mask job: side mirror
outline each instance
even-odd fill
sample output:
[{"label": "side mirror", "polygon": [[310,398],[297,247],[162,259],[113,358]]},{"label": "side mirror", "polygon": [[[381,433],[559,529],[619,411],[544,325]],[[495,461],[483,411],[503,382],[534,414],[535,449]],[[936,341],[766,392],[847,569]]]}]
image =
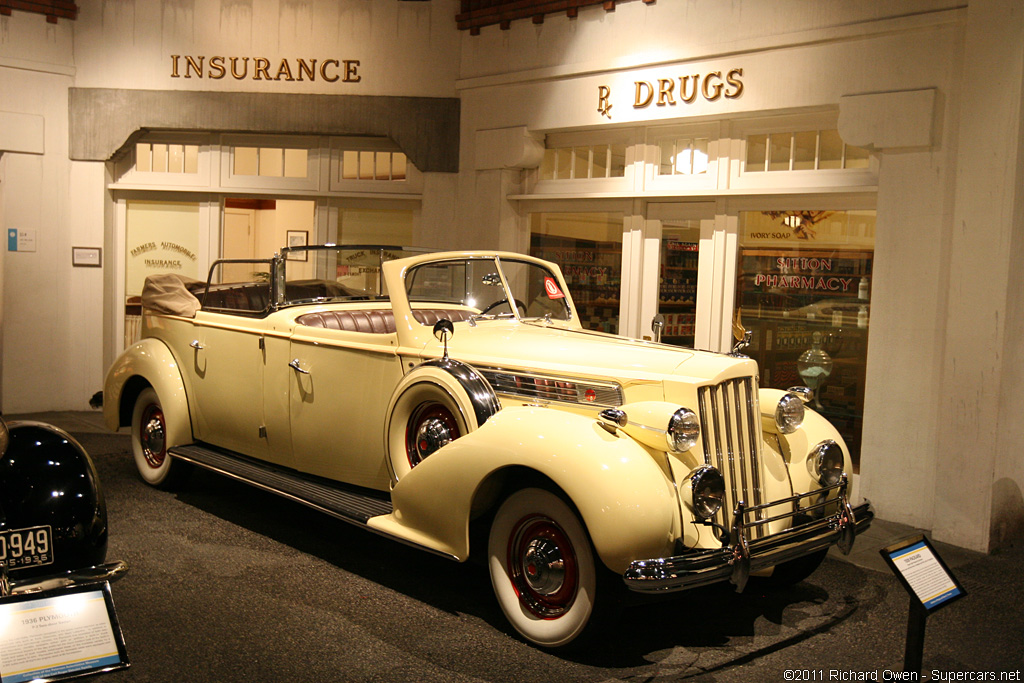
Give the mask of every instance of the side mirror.
[{"label": "side mirror", "polygon": [[659,313],[652,319],[651,327],[654,334],[654,342],[660,342],[664,327],[665,327],[665,316]]},{"label": "side mirror", "polygon": [[450,319],[442,318],[435,323],[433,327],[433,333],[436,339],[442,342],[444,346],[443,358],[448,359],[448,350],[447,345],[448,341],[454,334],[454,326]]}]

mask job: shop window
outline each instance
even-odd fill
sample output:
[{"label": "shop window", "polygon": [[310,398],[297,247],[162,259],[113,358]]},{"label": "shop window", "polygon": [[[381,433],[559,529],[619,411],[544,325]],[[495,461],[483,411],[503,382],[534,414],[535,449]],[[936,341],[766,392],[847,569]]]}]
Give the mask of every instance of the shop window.
[{"label": "shop window", "polygon": [[835,424],[850,447],[855,472],[859,466],[875,232],[874,211],[765,211],[740,213],[740,249],[736,306],[738,323],[753,333],[750,347],[745,352],[760,363],[762,386],[785,389],[799,384],[813,388],[815,396],[810,406]]},{"label": "shop window", "polygon": [[626,168],[626,146],[623,142],[602,144],[550,148],[546,150],[540,169],[539,180],[581,180],[615,178],[624,178]]},{"label": "shop window", "polygon": [[745,173],[776,172],[780,171],[864,169],[869,168],[870,157],[867,150],[845,144],[836,129],[829,130],[759,133],[746,136]]},{"label": "shop window", "polygon": [[538,213],[530,215],[531,241],[529,254],[558,264],[566,280],[584,328],[617,334],[619,329],[622,247],[623,213]]},{"label": "shop window", "polygon": [[134,171],[142,173],[190,174],[197,174],[199,167],[199,145],[158,143],[143,142],[135,145],[135,162]]},{"label": "shop window", "polygon": [[141,295],[145,278],[150,274],[173,273],[192,279],[205,279],[205,273],[201,272],[199,257],[200,245],[200,204],[193,202],[133,201],[126,202],[125,260],[124,264],[125,320],[125,335],[124,342],[126,347],[138,340],[141,329]]}]

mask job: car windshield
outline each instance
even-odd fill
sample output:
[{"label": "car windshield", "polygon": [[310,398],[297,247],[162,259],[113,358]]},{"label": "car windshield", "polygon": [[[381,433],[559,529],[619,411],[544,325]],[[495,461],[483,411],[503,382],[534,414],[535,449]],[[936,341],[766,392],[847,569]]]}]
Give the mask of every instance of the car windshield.
[{"label": "car windshield", "polygon": [[403,247],[385,247],[373,246],[361,247],[325,245],[321,246],[295,247],[283,249],[282,275],[283,291],[282,305],[327,301],[387,299],[388,293],[381,272],[381,264],[385,261],[406,257],[427,251],[423,249]]},{"label": "car windshield", "polygon": [[501,317],[518,317],[522,319],[544,318],[565,321],[571,319],[571,310],[557,278],[549,269],[536,263],[512,259],[488,257],[453,259],[427,263],[411,268],[406,278],[406,289],[410,303],[424,302],[462,305],[478,310],[480,316]]}]

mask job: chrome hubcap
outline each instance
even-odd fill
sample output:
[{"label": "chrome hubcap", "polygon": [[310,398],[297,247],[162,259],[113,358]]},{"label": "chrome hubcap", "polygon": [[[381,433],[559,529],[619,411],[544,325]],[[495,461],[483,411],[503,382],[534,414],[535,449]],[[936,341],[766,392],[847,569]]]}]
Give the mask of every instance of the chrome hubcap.
[{"label": "chrome hubcap", "polygon": [[406,451],[410,467],[414,467],[438,450],[461,436],[458,424],[453,414],[445,406],[435,403],[425,403],[415,410],[408,423],[406,434]]},{"label": "chrome hubcap", "polygon": [[578,586],[578,569],[572,543],[559,525],[552,519],[542,516],[531,516],[519,521],[509,539],[508,556],[510,578],[522,605],[536,617],[544,619],[558,618],[570,609],[576,597]]},{"label": "chrome hubcap", "polygon": [[421,460],[427,457],[453,440],[450,429],[443,419],[432,418],[423,421],[420,425],[416,435],[416,451]]},{"label": "chrome hubcap", "polygon": [[156,468],[160,467],[166,458],[165,445],[165,429],[162,411],[157,406],[150,406],[144,411],[141,421],[140,440],[144,457],[150,466]]},{"label": "chrome hubcap", "polygon": [[565,575],[565,564],[562,557],[561,549],[549,539],[536,538],[530,541],[526,549],[524,560],[524,577],[531,590],[540,595],[549,596],[557,593],[564,583]]}]

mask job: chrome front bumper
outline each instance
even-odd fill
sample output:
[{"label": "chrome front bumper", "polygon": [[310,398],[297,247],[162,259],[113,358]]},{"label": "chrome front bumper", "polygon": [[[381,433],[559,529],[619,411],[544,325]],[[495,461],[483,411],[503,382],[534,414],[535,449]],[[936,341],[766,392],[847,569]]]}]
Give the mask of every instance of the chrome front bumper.
[{"label": "chrome front bumper", "polygon": [[[855,537],[869,527],[874,515],[867,501],[853,509],[847,499],[847,482],[845,475],[840,484],[747,509],[741,502],[733,513],[729,542],[719,549],[696,549],[677,556],[633,561],[623,576],[624,581],[630,589],[640,592],[666,592],[683,590],[728,580],[737,586],[737,591],[742,591],[751,573],[837,545],[847,555],[852,548]],[[750,527],[765,525],[775,520],[800,516],[811,519],[769,536],[756,539],[750,539]],[[748,515],[787,503],[794,503],[795,511],[755,522],[748,522]],[[828,500],[823,499],[834,489],[838,496]],[[808,505],[799,504],[804,499],[819,500]],[[837,508],[832,514],[822,514],[826,508]],[[816,511],[819,518],[812,519]]]},{"label": "chrome front bumper", "polygon": [[40,592],[61,588],[115,581],[122,577],[129,569],[123,561],[118,561],[81,569],[25,579],[11,579],[3,568],[0,568],[0,597]]}]

